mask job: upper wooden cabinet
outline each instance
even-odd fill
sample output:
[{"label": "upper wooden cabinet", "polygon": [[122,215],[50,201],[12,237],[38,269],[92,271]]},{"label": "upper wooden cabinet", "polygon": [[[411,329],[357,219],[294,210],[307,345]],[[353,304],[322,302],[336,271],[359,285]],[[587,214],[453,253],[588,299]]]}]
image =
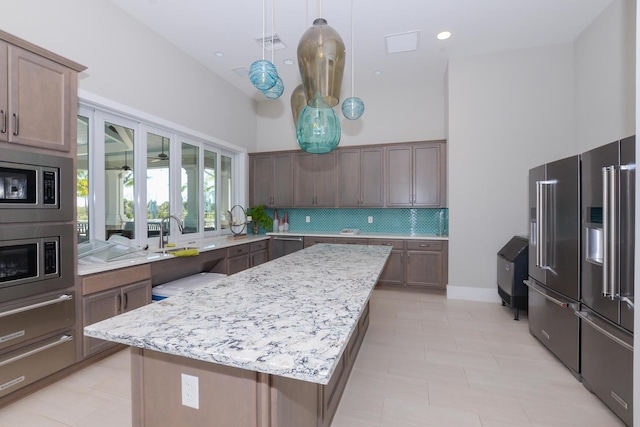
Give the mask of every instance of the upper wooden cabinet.
[{"label": "upper wooden cabinet", "polygon": [[384,177],[383,166],[384,148],[378,147],[374,148],[346,149],[337,151],[338,161],[338,207],[382,207],[384,203]]},{"label": "upper wooden cabinet", "polygon": [[304,152],[295,154],[294,178],[294,207],[336,207],[336,151],[325,154],[311,154]]},{"label": "upper wooden cabinet", "polygon": [[77,94],[77,73],[86,68],[0,31],[0,141],[60,151],[69,151],[76,138]]},{"label": "upper wooden cabinet", "polygon": [[386,194],[386,206],[393,207],[446,207],[446,188],[445,184],[446,176],[445,166],[446,162],[446,151],[445,142],[436,142],[392,145],[386,148],[385,159],[387,181]]},{"label": "upper wooden cabinet", "polygon": [[250,206],[263,205],[270,207],[289,207],[293,206],[293,167],[294,157],[293,153],[287,152],[273,154],[262,154],[250,155]]}]

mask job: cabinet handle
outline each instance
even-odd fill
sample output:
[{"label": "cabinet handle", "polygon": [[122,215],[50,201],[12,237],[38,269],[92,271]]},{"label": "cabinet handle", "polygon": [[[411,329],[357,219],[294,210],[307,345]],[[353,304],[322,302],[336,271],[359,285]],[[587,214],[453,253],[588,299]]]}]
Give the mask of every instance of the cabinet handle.
[{"label": "cabinet handle", "polygon": [[0,133],[6,133],[7,129],[7,118],[4,110],[0,110],[0,114],[2,114],[2,128],[0,131]]},{"label": "cabinet handle", "polygon": [[16,136],[19,134],[19,121],[17,113],[13,113],[14,123],[14,130],[13,135]]},{"label": "cabinet handle", "polygon": [[15,314],[54,304],[74,299],[72,295],[64,294],[54,299],[22,307],[16,309],[10,310],[0,313],[0,317],[6,317]]},{"label": "cabinet handle", "polygon": [[420,244],[419,247],[430,247],[430,244]]},{"label": "cabinet handle", "polygon": [[16,356],[9,359],[3,360],[5,361],[0,362],[0,367],[8,365],[14,362],[32,355],[64,343],[73,340],[73,336],[69,335],[62,335],[58,340],[40,347]]},{"label": "cabinet handle", "polygon": [[124,293],[124,309],[125,311],[128,307],[128,294],[126,293]]}]

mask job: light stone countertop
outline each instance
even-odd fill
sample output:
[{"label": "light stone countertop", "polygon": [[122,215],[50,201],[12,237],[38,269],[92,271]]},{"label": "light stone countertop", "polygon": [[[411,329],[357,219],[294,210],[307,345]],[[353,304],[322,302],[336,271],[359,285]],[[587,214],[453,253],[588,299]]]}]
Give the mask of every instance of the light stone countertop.
[{"label": "light stone countertop", "polygon": [[213,282],[204,287],[183,293],[83,328],[85,335],[137,347],[244,369],[321,384],[328,383],[368,301],[391,250],[389,246],[319,244],[311,247]]}]

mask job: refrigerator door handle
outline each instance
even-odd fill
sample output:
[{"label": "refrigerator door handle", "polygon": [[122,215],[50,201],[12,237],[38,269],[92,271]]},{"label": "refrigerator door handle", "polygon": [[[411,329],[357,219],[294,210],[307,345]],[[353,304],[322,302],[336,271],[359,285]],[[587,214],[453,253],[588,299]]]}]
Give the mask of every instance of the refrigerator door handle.
[{"label": "refrigerator door handle", "polygon": [[536,266],[543,269],[551,269],[548,258],[549,234],[548,236],[549,226],[548,219],[549,209],[548,205],[549,199],[549,193],[548,189],[558,181],[555,180],[549,180],[545,181],[537,181],[536,186]]},{"label": "refrigerator door handle", "polygon": [[616,168],[613,166],[602,167],[603,197],[603,238],[604,242],[603,249],[603,265],[602,296],[611,299],[615,299],[616,281],[616,250],[617,246],[616,237],[616,207],[617,193],[616,188],[617,184],[616,173]]},{"label": "refrigerator door handle", "polygon": [[576,311],[575,314],[588,324],[590,326],[602,334],[609,339],[613,341],[627,350],[633,352],[633,346],[629,344],[617,337],[607,331],[603,328],[598,325],[592,320],[587,312],[580,311]]}]

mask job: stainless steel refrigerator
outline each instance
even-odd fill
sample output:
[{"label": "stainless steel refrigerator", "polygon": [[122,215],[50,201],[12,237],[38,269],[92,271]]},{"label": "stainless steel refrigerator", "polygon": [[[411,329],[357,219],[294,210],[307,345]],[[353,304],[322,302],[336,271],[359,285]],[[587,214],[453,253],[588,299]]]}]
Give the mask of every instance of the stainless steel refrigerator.
[{"label": "stainless steel refrigerator", "polygon": [[529,289],[529,300],[528,313],[530,333],[544,345],[578,378],[580,373],[580,319],[574,314],[579,310],[580,292],[580,156],[573,156],[537,167],[529,171],[529,218],[530,222],[529,245],[529,278],[525,282]]},{"label": "stainless steel refrigerator", "polygon": [[578,314],[582,320],[581,355],[583,384],[596,395],[628,425],[632,425],[633,397],[632,393],[633,385],[634,248],[635,213],[634,209],[635,173],[635,137],[630,137],[592,150],[582,155],[582,185],[583,197],[582,220],[583,224],[582,297],[583,308]]}]

